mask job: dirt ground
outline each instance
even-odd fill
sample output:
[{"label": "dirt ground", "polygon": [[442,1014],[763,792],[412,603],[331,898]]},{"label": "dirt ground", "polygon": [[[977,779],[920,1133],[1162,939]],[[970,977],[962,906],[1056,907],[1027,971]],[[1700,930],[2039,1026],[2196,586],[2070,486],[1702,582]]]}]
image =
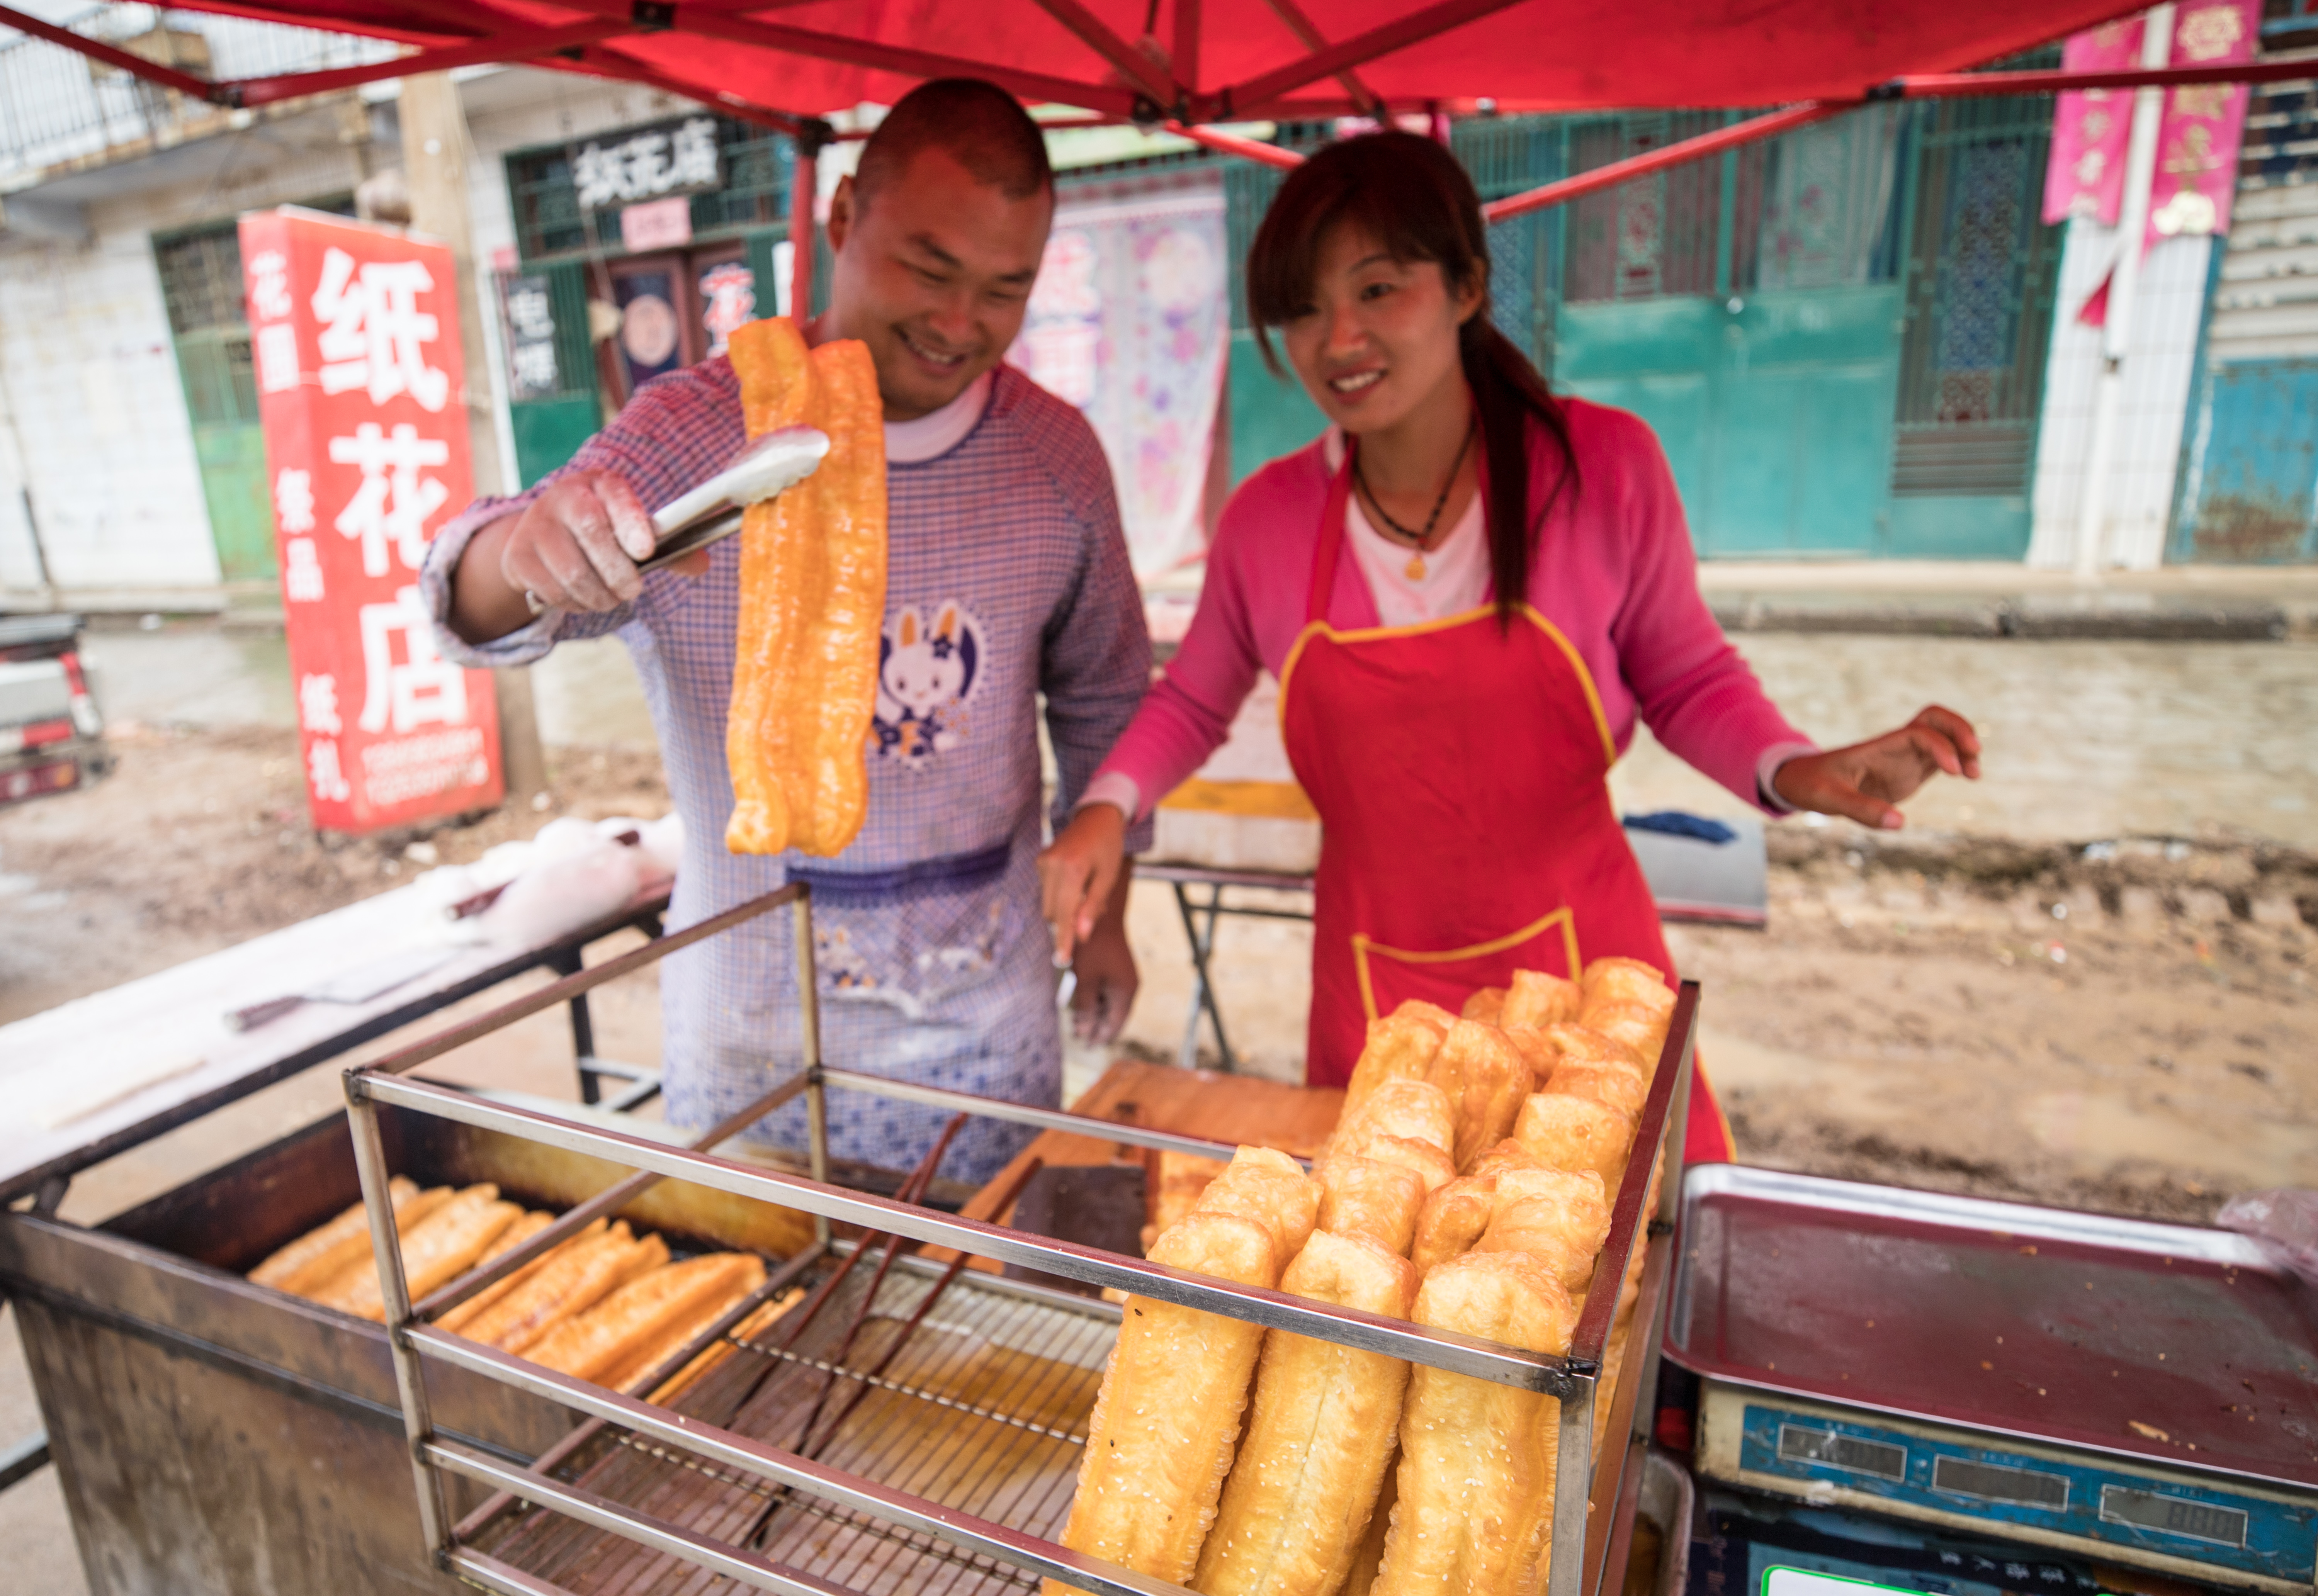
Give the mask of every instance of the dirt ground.
[{"label": "dirt ground", "polygon": [[109,735],[121,761],[115,775],[80,794],[0,811],[0,1024],[314,916],[398,884],[434,864],[469,862],[499,842],[529,836],[557,814],[659,816],[669,805],[656,753],[626,748],[555,750],[553,803],[538,810],[508,809],[357,838],[316,833],[308,822],[293,731],[253,726],[205,729],[116,728]]},{"label": "dirt ground", "polygon": [[[2278,1184],[2318,1184],[2317,857],[2228,838],[2033,845],[1792,824],[1773,829],[1771,929],[1673,928],[1676,960],[1705,987],[1703,1052],[1747,1161],[1835,1175],[2177,1218],[2203,1219],[2230,1193]],[[264,729],[129,729],[117,775],[86,793],[0,812],[0,1023],[392,887],[428,863],[463,861],[560,813],[657,815],[667,806],[656,758],[634,748],[557,749],[552,805],[355,840],[318,837],[305,825],[292,733]],[[1227,921],[1218,944],[1222,1002],[1249,1069],[1275,1076],[1298,1069],[1308,930],[1282,921]],[[1128,1050],[1172,1059],[1181,1036],[1190,971],[1173,902],[1146,883],[1131,919],[1146,982]]]}]

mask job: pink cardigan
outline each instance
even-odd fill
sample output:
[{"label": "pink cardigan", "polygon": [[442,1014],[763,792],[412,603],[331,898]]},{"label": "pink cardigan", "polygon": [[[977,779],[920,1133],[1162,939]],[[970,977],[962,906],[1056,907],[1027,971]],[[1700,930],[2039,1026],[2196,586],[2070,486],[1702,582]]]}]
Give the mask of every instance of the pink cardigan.
[{"label": "pink cardigan", "polygon": [[[1528,584],[1530,602],[1569,638],[1592,676],[1618,750],[1629,746],[1638,713],[1667,747],[1741,798],[1763,809],[1769,775],[1783,758],[1814,749],[1773,705],[1702,599],[1684,512],[1662,449],[1649,426],[1633,414],[1574,399],[1563,399],[1579,468],[1578,490],[1563,494],[1541,531]],[[1181,646],[1096,775],[1121,774],[1137,783],[1143,814],[1199,767],[1220,743],[1261,669],[1276,674],[1305,623],[1316,539],[1332,476],[1325,437],[1263,468],[1240,485],[1225,510],[1209,555],[1200,602]],[[1349,550],[1339,561],[1327,618],[1339,630],[1378,625],[1376,604]],[[1538,428],[1532,450],[1532,507],[1541,504],[1559,467],[1550,440]]]}]

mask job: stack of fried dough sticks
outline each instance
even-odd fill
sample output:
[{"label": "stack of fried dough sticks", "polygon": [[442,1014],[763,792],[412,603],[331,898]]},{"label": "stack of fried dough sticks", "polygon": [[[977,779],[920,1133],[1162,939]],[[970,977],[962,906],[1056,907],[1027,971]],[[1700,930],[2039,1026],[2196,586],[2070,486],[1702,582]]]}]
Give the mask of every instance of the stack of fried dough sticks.
[{"label": "stack of fried dough sticks", "polygon": [[[659,1366],[766,1282],[765,1262],[753,1253],[715,1252],[674,1261],[662,1237],[633,1234],[627,1222],[598,1220],[439,1317],[438,1327],[608,1388],[638,1391]],[[425,1188],[397,1176],[390,1182],[409,1294],[414,1301],[529,1239],[552,1223],[553,1215],[501,1199],[494,1184]],[[364,1208],[359,1203],[266,1258],[247,1278],[376,1323],[383,1320],[382,1296]],[[696,1377],[700,1367],[687,1366],[684,1381]]]},{"label": "stack of fried dough sticks", "polygon": [[[1308,1176],[1286,1154],[1247,1146],[1201,1190],[1171,1178],[1166,1198],[1190,1210],[1169,1219],[1146,1249],[1152,1261],[1548,1354],[1565,1353],[1595,1269],[1675,1001],[1659,972],[1636,960],[1604,959],[1574,982],[1532,972],[1473,995],[1461,1016],[1415,1001],[1371,1024],[1336,1127]],[[1550,1565],[1559,1403],[1537,1394],[1131,1296],[1089,1431],[1065,1545],[1211,1596],[1401,1596],[1437,1592],[1535,1596]],[[1603,1377],[1613,1389],[1643,1258],[1636,1250]]]}]

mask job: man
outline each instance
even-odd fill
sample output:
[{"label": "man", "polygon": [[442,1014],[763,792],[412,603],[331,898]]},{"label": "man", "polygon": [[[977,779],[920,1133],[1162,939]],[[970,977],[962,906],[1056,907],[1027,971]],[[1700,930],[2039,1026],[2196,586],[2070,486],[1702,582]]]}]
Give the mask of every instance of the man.
[{"label": "man", "polygon": [[[1020,329],[1053,216],[1054,189],[1040,132],[1010,95],[973,79],[926,83],[895,105],[833,196],[827,228],[835,260],[830,309],[805,329],[809,342],[860,338],[873,354],[886,415],[891,564],[865,829],[835,860],[730,856],[722,840],[733,802],[724,751],[739,587],[739,540],[729,540],[673,570],[639,574],[654,540],[647,512],[714,473],[745,441],[735,377],[723,356],[651,383],[562,470],[517,498],[481,501],[445,527],[421,579],[448,655],[476,666],[528,663],[561,640],[619,632],[642,675],[687,841],[669,923],[681,928],[795,879],[812,883],[824,1059],[831,1064],[1051,1106],[1061,1089],[1053,961],[1038,913],[1039,694],[1058,770],[1056,816],[1066,818],[1095,766],[1137,708],[1149,675],[1149,642],[1101,445],[1082,415],[1000,362]],[[800,1042],[788,916],[776,912],[669,958],[661,969],[669,1117],[702,1128],[743,1106],[798,1064]],[[831,1097],[831,1151],[838,1158],[893,1170],[915,1164],[948,1115],[843,1092]],[[1081,1030],[1101,1037],[1122,1024],[1137,980],[1123,929],[1124,885],[1075,966]],[[978,1183],[1020,1145],[1020,1132],[977,1119],[954,1143],[941,1174]],[[793,1105],[755,1134],[791,1149],[804,1145],[803,1110]]]}]

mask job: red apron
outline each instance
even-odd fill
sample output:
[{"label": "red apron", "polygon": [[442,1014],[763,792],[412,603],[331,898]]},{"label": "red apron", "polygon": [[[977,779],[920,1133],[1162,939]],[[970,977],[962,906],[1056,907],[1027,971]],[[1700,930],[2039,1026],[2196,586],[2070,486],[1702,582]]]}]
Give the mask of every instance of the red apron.
[{"label": "red apron", "polygon": [[[1318,533],[1306,625],[1280,671],[1282,738],[1297,777],[1323,820],[1323,841],[1316,883],[1314,973],[1306,1078],[1313,1085],[1343,1085],[1361,1051],[1367,1021],[1415,997],[1457,1013],[1476,988],[1505,984],[1521,967],[1576,978],[1587,960],[1615,955],[1643,959],[1674,976],[1655,904],[1613,807],[1604,778],[1617,754],[1590,675],[1569,641],[1531,605],[1501,628],[1493,605],[1415,625],[1337,632],[1325,620],[1344,543],[1350,459],[1334,477]],[[1733,1155],[1728,1128],[1702,1074],[1694,1076],[1685,1159],[1727,1162]]]}]

